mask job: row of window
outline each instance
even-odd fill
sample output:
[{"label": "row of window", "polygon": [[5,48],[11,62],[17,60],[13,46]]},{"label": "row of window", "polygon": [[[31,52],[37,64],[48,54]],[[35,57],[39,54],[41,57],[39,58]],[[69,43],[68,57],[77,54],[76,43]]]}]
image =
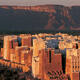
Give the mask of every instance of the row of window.
[{"label": "row of window", "polygon": [[73,68],[80,68],[80,66],[73,66]]}]

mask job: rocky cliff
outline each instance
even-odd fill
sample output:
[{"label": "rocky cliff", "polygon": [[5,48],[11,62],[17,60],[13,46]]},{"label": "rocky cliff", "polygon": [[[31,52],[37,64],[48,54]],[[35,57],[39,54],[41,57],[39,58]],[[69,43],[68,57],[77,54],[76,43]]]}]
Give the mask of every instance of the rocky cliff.
[{"label": "rocky cliff", "polygon": [[40,6],[0,6],[0,30],[5,31],[5,30],[10,31],[26,31],[31,30],[29,31],[38,30],[80,30],[80,6],[64,7],[66,6],[56,5],[42,5]]}]

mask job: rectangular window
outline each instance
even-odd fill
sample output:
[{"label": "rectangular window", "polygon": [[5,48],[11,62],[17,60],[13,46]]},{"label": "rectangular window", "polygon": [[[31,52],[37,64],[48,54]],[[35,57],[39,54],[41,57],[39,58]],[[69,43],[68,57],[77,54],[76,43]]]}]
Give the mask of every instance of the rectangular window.
[{"label": "rectangular window", "polygon": [[21,40],[23,40],[19,37],[17,38],[18,46],[21,46],[22,45]]},{"label": "rectangular window", "polygon": [[11,41],[12,49],[13,47],[13,41]]},{"label": "rectangular window", "polygon": [[51,63],[51,49],[49,52],[49,63]]}]

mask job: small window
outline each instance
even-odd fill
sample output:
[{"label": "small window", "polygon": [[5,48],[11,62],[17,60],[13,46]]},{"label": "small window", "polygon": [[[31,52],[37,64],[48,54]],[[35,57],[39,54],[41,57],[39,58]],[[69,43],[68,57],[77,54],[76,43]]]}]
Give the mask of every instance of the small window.
[{"label": "small window", "polygon": [[74,67],[77,68],[77,66]]},{"label": "small window", "polygon": [[76,42],[76,49],[78,49],[78,44]]},{"label": "small window", "polygon": [[78,67],[79,69],[79,66]]}]

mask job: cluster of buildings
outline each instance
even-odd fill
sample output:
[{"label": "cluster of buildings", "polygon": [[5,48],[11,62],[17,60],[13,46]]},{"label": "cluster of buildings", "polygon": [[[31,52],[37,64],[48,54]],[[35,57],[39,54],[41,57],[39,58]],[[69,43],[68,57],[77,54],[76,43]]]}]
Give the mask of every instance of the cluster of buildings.
[{"label": "cluster of buildings", "polygon": [[[54,34],[39,33],[41,34],[30,35],[32,34],[28,34],[12,35],[4,36],[3,48],[1,48],[1,55],[0,55],[2,58],[0,59],[0,63],[5,65],[10,66],[13,68],[19,67],[18,68],[22,69],[23,72],[26,72],[30,70],[32,71],[32,74],[34,78],[37,78],[41,80],[80,80],[80,49],[80,36],[74,36],[67,34],[58,33],[53,35]],[[64,57],[65,55],[65,62],[63,65],[63,61],[62,57]],[[64,65],[65,63],[65,67]],[[66,68],[63,68],[64,67]],[[64,71],[66,72],[63,72]]]}]

